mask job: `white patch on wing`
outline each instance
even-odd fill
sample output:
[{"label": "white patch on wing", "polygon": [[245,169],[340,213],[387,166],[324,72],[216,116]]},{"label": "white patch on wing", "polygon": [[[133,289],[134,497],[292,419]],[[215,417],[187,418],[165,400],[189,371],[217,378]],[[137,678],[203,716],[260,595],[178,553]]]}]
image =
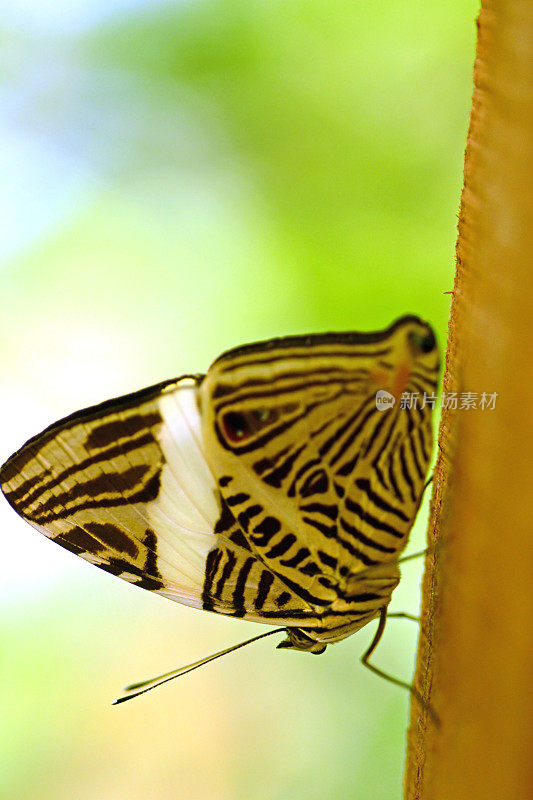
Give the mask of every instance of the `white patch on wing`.
[{"label": "white patch on wing", "polygon": [[186,382],[161,395],[157,402],[164,423],[157,436],[165,461],[160,478],[160,490],[156,499],[146,505],[148,520],[157,537],[157,567],[167,587],[158,591],[177,600],[179,594],[188,605],[201,605],[200,598],[204,581],[206,557],[216,542],[214,528],[220,514],[215,480],[206,462],[202,441],[200,413],[197,404],[197,387]]}]

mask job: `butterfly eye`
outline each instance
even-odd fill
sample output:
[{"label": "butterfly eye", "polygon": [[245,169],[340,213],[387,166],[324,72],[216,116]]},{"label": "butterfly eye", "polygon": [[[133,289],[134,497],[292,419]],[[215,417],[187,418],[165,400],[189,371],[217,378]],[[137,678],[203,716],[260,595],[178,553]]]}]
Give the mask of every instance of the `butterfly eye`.
[{"label": "butterfly eye", "polygon": [[429,331],[425,334],[423,334],[413,331],[409,335],[409,340],[414,349],[425,354],[432,352],[436,345],[435,337],[432,331]]},{"label": "butterfly eye", "polygon": [[248,436],[251,432],[250,426],[244,414],[236,412],[227,412],[223,418],[223,426],[225,434],[230,441],[240,441]]}]

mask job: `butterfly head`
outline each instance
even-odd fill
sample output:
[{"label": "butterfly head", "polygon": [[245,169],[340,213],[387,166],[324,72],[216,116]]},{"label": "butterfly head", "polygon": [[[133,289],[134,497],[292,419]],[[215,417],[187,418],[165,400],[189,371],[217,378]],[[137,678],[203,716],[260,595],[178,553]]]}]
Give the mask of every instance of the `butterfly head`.
[{"label": "butterfly head", "polygon": [[393,332],[389,339],[389,351],[383,358],[377,359],[370,369],[370,374],[376,388],[390,392],[397,402],[404,392],[413,393],[429,390],[435,387],[440,366],[438,347],[433,329],[425,322],[415,317],[405,317],[395,323]]}]

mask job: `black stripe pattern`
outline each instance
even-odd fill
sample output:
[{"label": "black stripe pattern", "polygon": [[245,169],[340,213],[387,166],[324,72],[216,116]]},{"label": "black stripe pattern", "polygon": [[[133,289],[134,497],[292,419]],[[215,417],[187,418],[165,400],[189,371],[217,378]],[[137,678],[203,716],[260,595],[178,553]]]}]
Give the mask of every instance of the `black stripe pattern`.
[{"label": "black stripe pattern", "polygon": [[[179,416],[174,395],[181,381],[169,381],[69,416],[32,439],[0,469],[1,490],[17,512],[64,547],[104,569],[142,587],[215,612],[285,625],[289,636],[283,646],[316,652],[356,631],[385,609],[399,580],[398,561],[417,513],[432,449],[431,404],[402,407],[403,393],[435,394],[440,362],[432,329],[417,317],[407,316],[378,332],[312,335],[272,340],[234,349],[217,358],[205,376],[188,376],[194,387],[194,404]],[[394,400],[384,408],[375,401],[379,389]],[[183,474],[199,468],[203,477]]]},{"label": "black stripe pattern", "polygon": [[[433,393],[437,384],[439,360],[431,328],[417,318],[405,317],[383,332],[366,336],[334,335],[276,340],[231,351],[218,358],[209,371],[201,389],[208,441],[215,471],[234,476],[229,488],[219,487],[254,554],[294,597],[300,598],[315,614],[314,627],[298,627],[303,639],[287,616],[291,636],[287,645],[318,652],[323,642],[336,641],[372,619],[388,602],[399,577],[397,563],[418,509],[432,446],[431,407],[403,409],[400,401],[403,393]],[[394,405],[384,411],[376,404],[376,392],[381,388],[395,397]],[[270,586],[264,576],[257,583],[254,601],[262,608]]]}]

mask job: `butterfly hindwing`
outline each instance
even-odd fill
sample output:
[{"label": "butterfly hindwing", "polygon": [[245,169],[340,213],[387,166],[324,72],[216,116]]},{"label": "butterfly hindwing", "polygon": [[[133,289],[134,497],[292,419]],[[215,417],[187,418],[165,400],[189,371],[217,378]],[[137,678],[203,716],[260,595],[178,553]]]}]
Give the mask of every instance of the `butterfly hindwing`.
[{"label": "butterfly hindwing", "polygon": [[[422,397],[435,391],[439,356],[431,328],[416,318],[403,317],[385,331],[369,334],[332,334],[276,340],[228,352],[215,361],[200,389],[204,412],[203,433],[209,461],[225,500],[239,521],[254,553],[301,598],[320,611],[323,626],[333,629],[340,620],[368,620],[387,604],[399,578],[397,559],[405,545],[419,505],[432,447],[431,407]],[[404,393],[420,397],[416,407],[411,408],[401,402]],[[391,400],[384,409],[376,399],[383,394]]]}]

